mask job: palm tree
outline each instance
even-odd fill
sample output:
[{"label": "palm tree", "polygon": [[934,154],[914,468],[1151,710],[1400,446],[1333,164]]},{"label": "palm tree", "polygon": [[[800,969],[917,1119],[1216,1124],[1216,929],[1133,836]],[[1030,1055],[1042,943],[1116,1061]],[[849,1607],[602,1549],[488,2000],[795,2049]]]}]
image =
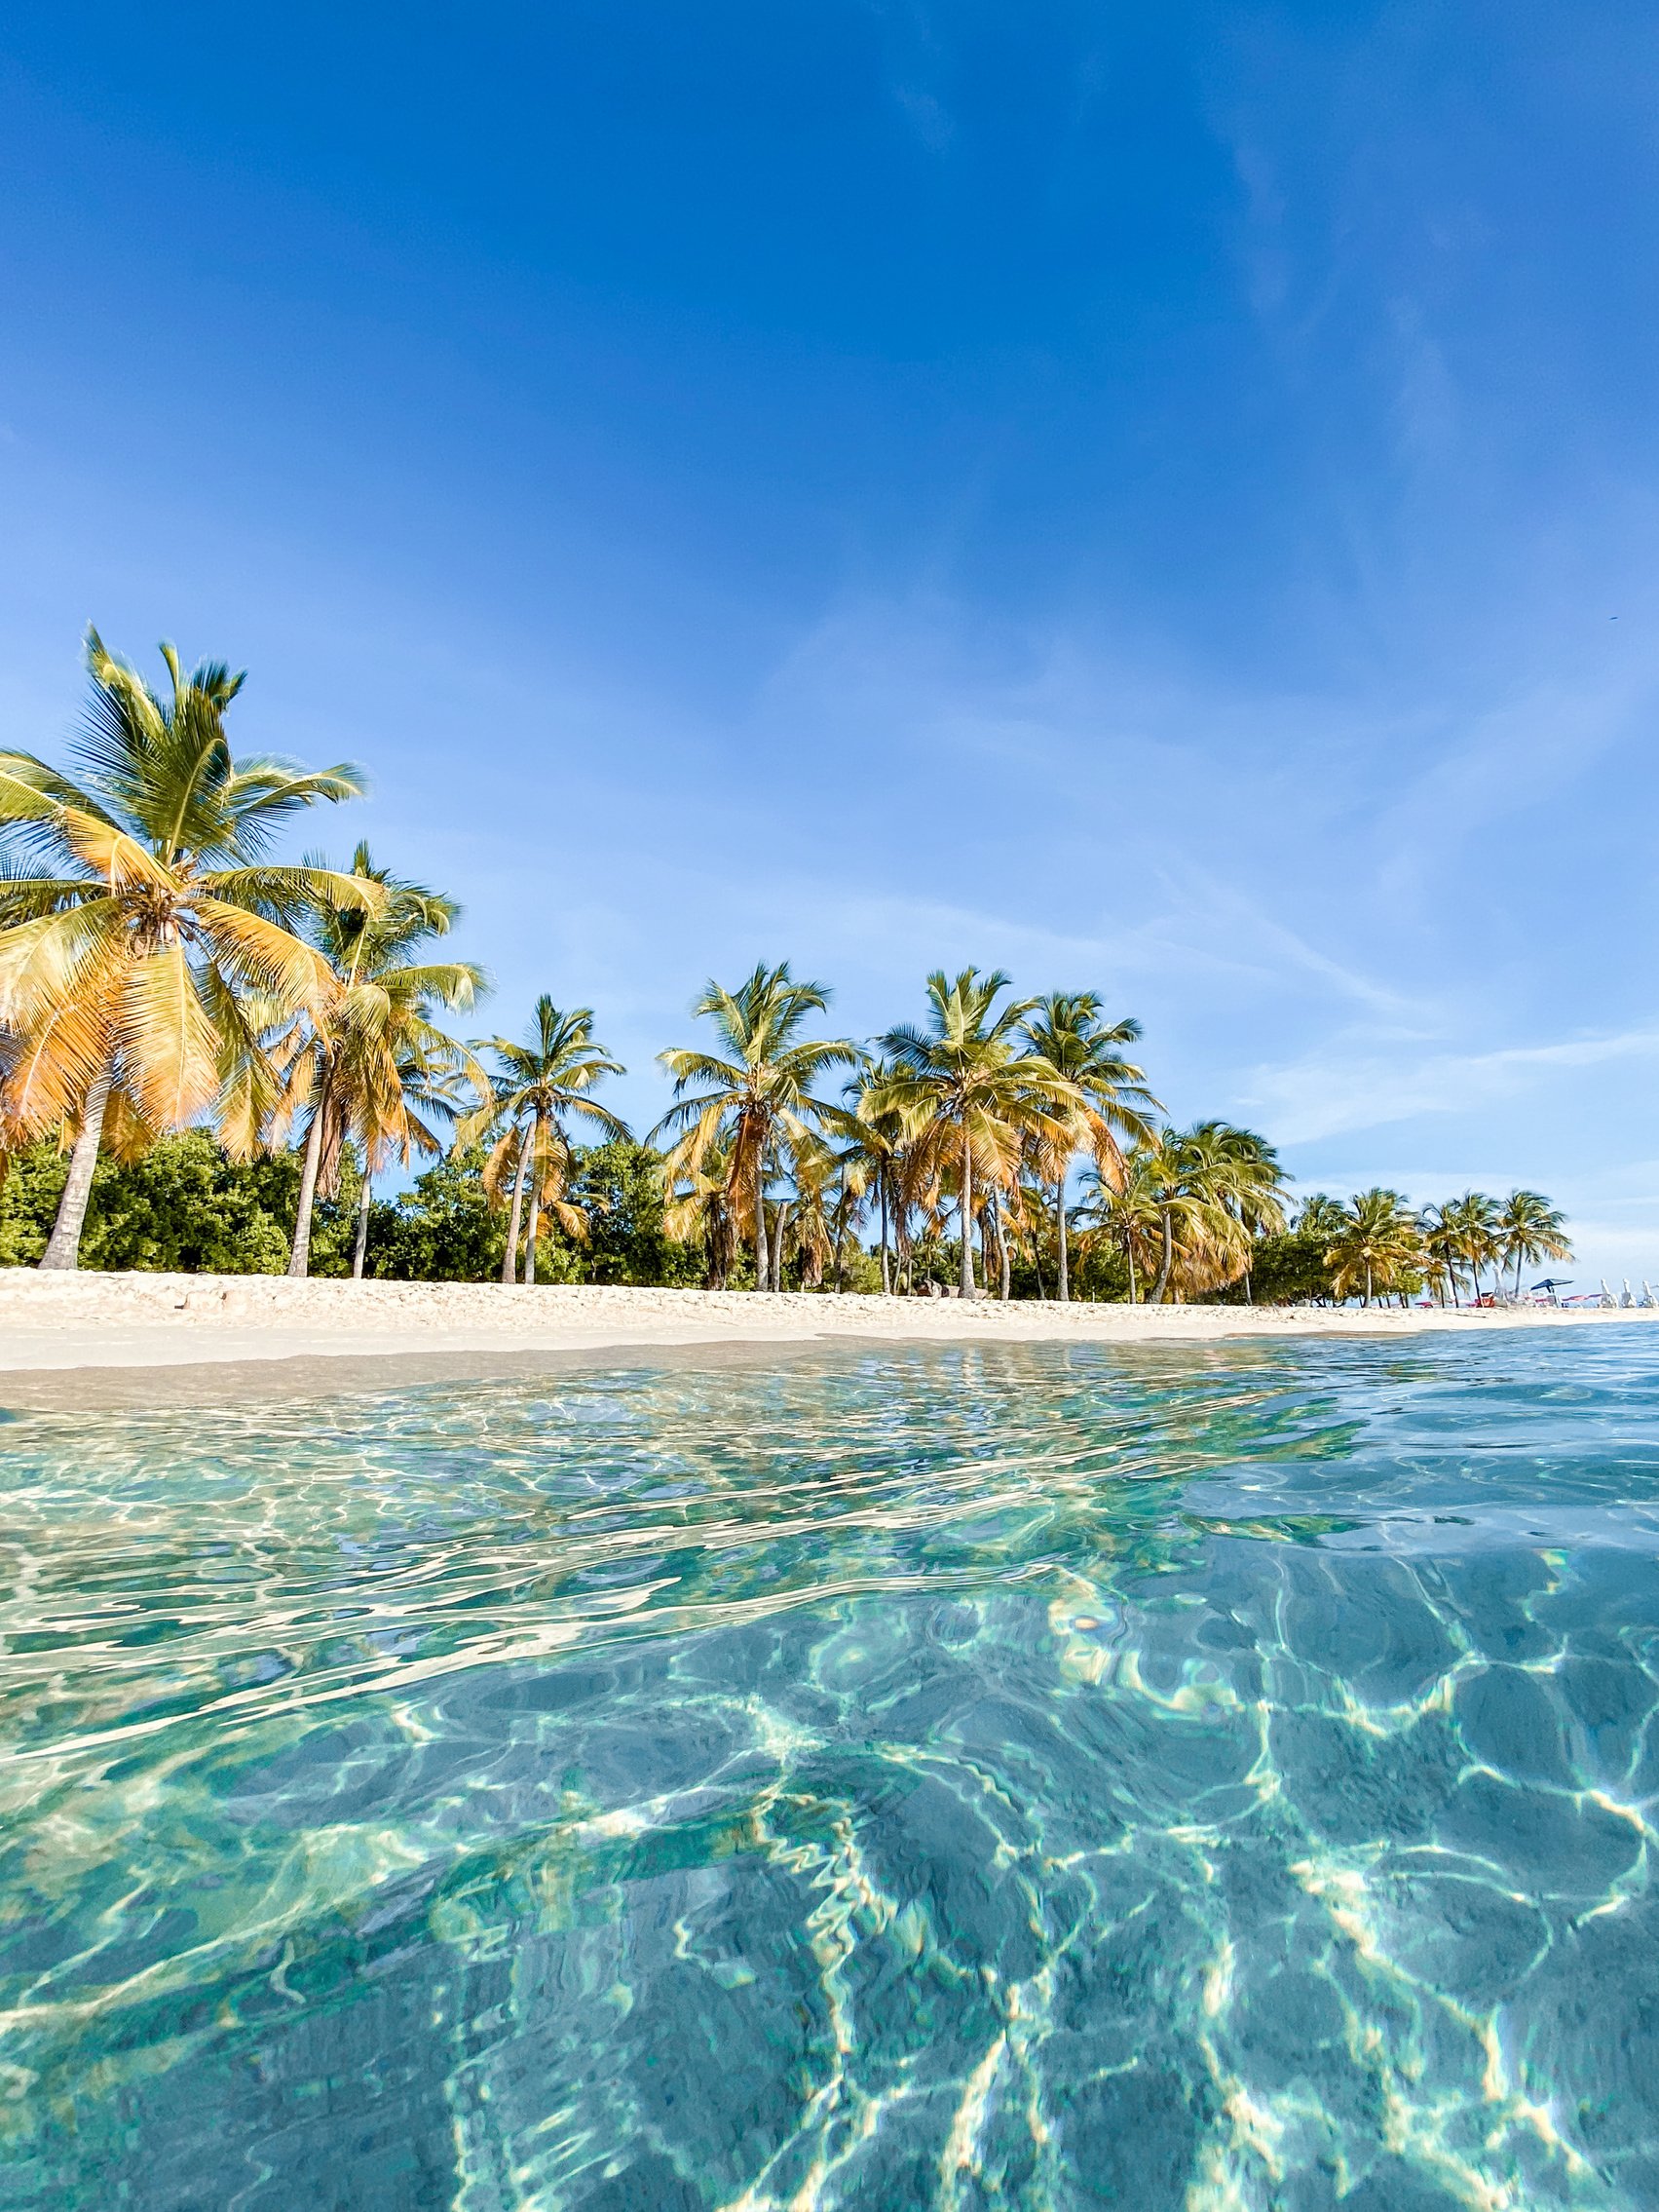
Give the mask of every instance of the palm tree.
[{"label": "palm tree", "polygon": [[860,1140],[854,1139],[836,1153],[833,1192],[828,1210],[836,1292],[845,1292],[846,1282],[845,1253],[848,1239],[854,1236],[865,1212],[873,1170]]},{"label": "palm tree", "polygon": [[165,700],[89,629],[86,654],[94,685],[85,727],[70,754],[78,782],[25,752],[0,752],[0,825],[14,861],[0,882],[0,1025],[10,1036],[0,1115],[25,1139],[59,1125],[73,1132],[69,1173],[42,1268],[74,1269],[100,1144],[131,1154],[159,1132],[186,1125],[218,1102],[223,1138],[234,1154],[251,1151],[276,1086],[261,1049],[269,1027],[303,1011],[320,1019],[331,994],[329,967],[293,926],[325,899],[376,911],[382,893],[313,864],[272,865],[262,858],[276,830],[301,809],[361,795],[361,773],[346,764],[312,773],[273,757],[233,758],[223,720],[245,678],[209,662],[186,674],[171,645],[161,646],[171,688]]},{"label": "palm tree", "polygon": [[1376,1287],[1391,1288],[1401,1276],[1421,1266],[1424,1254],[1418,1225],[1400,1194],[1378,1187],[1355,1196],[1344,1212],[1343,1224],[1326,1254],[1338,1297],[1345,1297],[1363,1280],[1365,1307],[1371,1306]]},{"label": "palm tree", "polygon": [[1476,1299],[1481,1296],[1480,1272],[1487,1265],[1499,1266],[1498,1207],[1486,1194],[1470,1192],[1439,1209],[1442,1222],[1450,1222],[1456,1256],[1467,1266]]},{"label": "palm tree", "polygon": [[1150,1116],[1160,1108],[1147,1088],[1143,1070],[1125,1058],[1120,1048],[1140,1038],[1140,1023],[1131,1017],[1107,1024],[1097,993],[1053,993],[1041,999],[1023,1026],[1027,1044],[1075,1088],[1079,1102],[1071,1115],[1055,1119],[1053,1138],[1038,1140],[1033,1160],[1040,1177],[1054,1188],[1053,1213],[1057,1249],[1057,1297],[1068,1303],[1070,1275],[1067,1231],[1066,1185],[1072,1160],[1078,1150],[1088,1151],[1097,1169],[1109,1179],[1124,1173],[1119,1135],[1144,1143],[1153,1135]]},{"label": "palm tree", "polygon": [[703,1154],[695,1169],[683,1164],[671,1173],[664,1169],[665,1199],[662,1227],[668,1237],[683,1243],[701,1237],[706,1256],[705,1286],[724,1290],[742,1240],[740,1227],[731,1206],[730,1163],[728,1155],[717,1147]]},{"label": "palm tree", "polygon": [[894,1294],[889,1249],[891,1234],[896,1228],[902,1252],[905,1223],[909,1210],[907,1193],[908,1151],[903,1124],[897,1112],[880,1106],[881,1087],[889,1079],[890,1071],[879,1064],[865,1067],[845,1093],[854,1117],[853,1146],[862,1167],[866,1190],[874,1185],[879,1222],[879,1248],[882,1293],[888,1296]]},{"label": "palm tree", "polygon": [[735,992],[710,981],[692,1012],[712,1022],[726,1056],[694,1049],[670,1049],[659,1056],[673,1081],[675,1102],[651,1133],[681,1130],[663,1164],[670,1189],[678,1178],[695,1178],[716,1150],[726,1155],[728,1203],[753,1225],[757,1291],[773,1288],[765,1196],[774,1168],[825,1131],[853,1135],[852,1116],[815,1095],[815,1086],[834,1068],[856,1066],[862,1056],[857,1046],[846,1039],[808,1040],[798,1034],[810,1016],[828,1008],[829,992],[820,984],[793,979],[787,962],[770,970],[762,962]]},{"label": "palm tree", "polygon": [[1249,1255],[1259,1238],[1281,1234],[1285,1228],[1284,1192],[1285,1176],[1275,1149],[1257,1133],[1220,1120],[1198,1124],[1195,1133],[1212,1145],[1215,1163],[1215,1197],[1246,1234],[1246,1264],[1242,1277],[1247,1302],[1251,1293]]},{"label": "palm tree", "polygon": [[1455,1201],[1444,1205],[1425,1205],[1418,1214],[1418,1233],[1426,1260],[1436,1279],[1439,1297],[1444,1307],[1448,1287],[1454,1307],[1458,1305],[1456,1270],[1462,1255],[1462,1236]]},{"label": "palm tree", "polygon": [[1122,1253],[1128,1269],[1130,1304],[1140,1303],[1140,1281],[1155,1272],[1162,1243],[1163,1218],[1160,1184],[1151,1148],[1137,1145],[1126,1157],[1121,1177],[1108,1175],[1092,1164],[1083,1170],[1081,1197],[1073,1216],[1086,1242],[1105,1241]]},{"label": "palm tree", "polygon": [[330,898],[320,909],[313,934],[334,979],[325,1010],[298,1045],[289,1067],[289,1095],[283,1117],[309,1102],[311,1109],[287,1276],[307,1276],[314,1205],[319,1190],[332,1191],[344,1143],[356,1136],[363,1146],[364,1183],[396,1153],[407,1161],[412,1149],[439,1150],[415,1138],[410,1120],[411,1085],[434,1102],[433,1079],[469,1072],[479,1087],[489,1080],[461,1044],[434,1026],[435,1009],[466,1011],[486,985],[482,970],[464,962],[433,963],[412,957],[448,933],[461,911],[453,900],[375,865],[366,843],[358,845],[347,880],[354,886],[374,886],[381,894],[379,911]]},{"label": "palm tree", "polygon": [[[1261,1140],[1222,1123],[1208,1121],[1186,1131],[1166,1130],[1145,1153],[1144,1170],[1153,1190],[1160,1216],[1160,1263],[1151,1302],[1166,1302],[1179,1267],[1184,1289],[1208,1289],[1237,1279],[1249,1266],[1250,1233],[1245,1216],[1267,1199],[1263,1176],[1277,1177],[1276,1163]],[[1265,1166],[1254,1148],[1267,1154]]]},{"label": "palm tree", "polygon": [[1299,1237],[1329,1239],[1340,1232],[1346,1220],[1346,1212],[1340,1201],[1327,1194],[1313,1193],[1301,1203],[1296,1219],[1295,1232]]},{"label": "palm tree", "polygon": [[976,1170],[989,1182],[1014,1183],[1022,1145],[1031,1137],[1049,1137],[1082,1103],[1075,1086],[1030,1047],[1023,1027],[1037,1011],[1036,999],[1012,1000],[999,1010],[996,1002],[1011,984],[1006,973],[966,968],[952,982],[939,971],[926,979],[927,1026],[900,1025],[879,1040],[890,1067],[871,1095],[874,1113],[896,1113],[916,1148],[917,1167],[934,1194],[948,1177],[954,1179],[961,1234],[960,1285],[962,1298],[975,1297],[972,1246]]},{"label": "palm tree", "polygon": [[477,1089],[477,1075],[470,1053],[459,1045],[448,1050],[408,1043],[396,1051],[396,1129],[359,1127],[358,1140],[363,1153],[352,1268],[353,1279],[363,1278],[374,1177],[395,1156],[407,1164],[413,1156],[434,1158],[445,1148],[438,1125],[452,1126]]},{"label": "palm tree", "polygon": [[1515,1274],[1514,1296],[1520,1297],[1522,1269],[1545,1260],[1570,1260],[1573,1248],[1565,1235],[1565,1215],[1539,1193],[1518,1189],[1509,1195],[1497,1216],[1495,1227],[1504,1263],[1513,1263]]},{"label": "palm tree", "polygon": [[1295,1237],[1317,1244],[1322,1263],[1333,1241],[1341,1234],[1347,1218],[1345,1209],[1340,1201],[1328,1194],[1316,1193],[1309,1195],[1299,1207],[1294,1226]]},{"label": "palm tree", "polygon": [[495,1057],[498,1073],[490,1093],[476,1111],[461,1123],[458,1139],[470,1143],[493,1127],[501,1130],[485,1167],[486,1187],[498,1192],[511,1171],[510,1219],[501,1279],[506,1286],[514,1283],[518,1238],[527,1184],[530,1201],[523,1281],[534,1284],[540,1217],[547,1209],[573,1234],[581,1235],[584,1225],[562,1197],[572,1159],[566,1124],[573,1116],[593,1123],[611,1136],[629,1136],[625,1123],[588,1094],[607,1076],[626,1072],[592,1037],[593,1012],[584,1007],[565,1013],[545,994],[536,1000],[532,1021],[521,1042],[496,1037],[480,1042]]}]

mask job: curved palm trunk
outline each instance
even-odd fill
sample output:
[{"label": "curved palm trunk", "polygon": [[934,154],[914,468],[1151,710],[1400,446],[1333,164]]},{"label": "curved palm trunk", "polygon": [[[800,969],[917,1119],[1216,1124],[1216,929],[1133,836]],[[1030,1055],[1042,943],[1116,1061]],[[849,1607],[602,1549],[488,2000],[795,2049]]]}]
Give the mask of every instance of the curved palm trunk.
[{"label": "curved palm trunk", "polygon": [[1063,1172],[1057,1185],[1055,1212],[1057,1239],[1057,1298],[1060,1303],[1069,1303],[1069,1255],[1065,1201],[1066,1180]]},{"label": "curved palm trunk", "polygon": [[886,1296],[892,1296],[892,1286],[888,1249],[888,1216],[886,1178],[883,1174],[879,1179],[880,1247],[882,1294]]},{"label": "curved palm trunk", "polygon": [[514,1178],[508,1239],[502,1266],[501,1280],[505,1286],[515,1286],[517,1278],[517,1251],[522,1213],[522,1201],[529,1156],[528,1146],[522,1142]]},{"label": "curved palm trunk", "polygon": [[42,1270],[75,1271],[113,1079],[111,1070],[105,1069],[90,1084],[83,1109],[82,1125],[71,1153],[68,1175],[48,1244],[38,1266]]},{"label": "curved palm trunk", "polygon": [[1369,1260],[1366,1267],[1366,1287],[1364,1305],[1369,1309],[1373,1300],[1373,1273]]},{"label": "curved palm trunk", "polygon": [[1001,1302],[1009,1302],[1011,1295],[1011,1252],[1006,1227],[1001,1216],[999,1201],[994,1193],[992,1203],[999,1269],[999,1297]]},{"label": "curved palm trunk", "polygon": [[322,1140],[331,1086],[331,1074],[325,1074],[320,1087],[305,1148],[291,1251],[286,1273],[289,1278],[305,1278],[308,1275],[312,1222],[320,1168]]},{"label": "curved palm trunk", "polygon": [[370,1212],[372,1186],[372,1174],[365,1162],[360,1188],[352,1270],[353,1279],[361,1280],[363,1276]]},{"label": "curved palm trunk", "polygon": [[1138,1286],[1132,1239],[1125,1243],[1125,1254],[1128,1266],[1130,1300],[1131,1305],[1139,1304]]},{"label": "curved palm trunk", "polygon": [[1161,1210],[1162,1256],[1160,1269],[1153,1294],[1152,1303],[1160,1305],[1166,1301],[1166,1294],[1173,1268],[1173,1238],[1172,1215],[1168,1206]]},{"label": "curved palm trunk", "polygon": [[773,1292],[782,1291],[782,1268],[784,1237],[789,1208],[786,1201],[780,1201],[775,1207],[773,1232],[771,1288]]},{"label": "curved palm trunk", "polygon": [[973,1194],[971,1141],[964,1126],[961,1152],[960,1289],[961,1298],[971,1301],[976,1296],[972,1244]]}]

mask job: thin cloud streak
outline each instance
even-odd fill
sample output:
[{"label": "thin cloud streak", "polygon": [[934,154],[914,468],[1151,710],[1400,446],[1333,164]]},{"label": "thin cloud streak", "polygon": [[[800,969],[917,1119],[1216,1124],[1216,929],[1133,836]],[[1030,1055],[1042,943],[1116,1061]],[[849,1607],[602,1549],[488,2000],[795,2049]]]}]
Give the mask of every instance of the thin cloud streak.
[{"label": "thin cloud streak", "polygon": [[1472,1053],[1435,1053],[1411,1065],[1382,1055],[1314,1055],[1292,1065],[1256,1069],[1241,1096],[1241,1103],[1263,1114],[1272,1134],[1284,1144],[1306,1143],[1343,1133],[1415,1119],[1420,1115],[1474,1111],[1519,1095],[1556,1072],[1659,1056],[1659,1028],[1644,1027],[1614,1035]]}]

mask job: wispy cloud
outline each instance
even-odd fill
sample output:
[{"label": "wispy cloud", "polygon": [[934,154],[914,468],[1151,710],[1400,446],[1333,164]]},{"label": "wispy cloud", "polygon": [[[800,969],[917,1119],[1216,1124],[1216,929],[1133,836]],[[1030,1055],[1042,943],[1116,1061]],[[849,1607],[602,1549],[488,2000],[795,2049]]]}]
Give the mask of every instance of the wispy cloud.
[{"label": "wispy cloud", "polygon": [[1473,1053],[1434,1052],[1412,1061],[1375,1050],[1322,1050],[1286,1065],[1259,1067],[1245,1080],[1240,1103],[1261,1114],[1279,1142],[1294,1144],[1411,1120],[1422,1115],[1478,1110],[1518,1095],[1555,1074],[1618,1061],[1659,1057],[1659,1027],[1646,1026],[1613,1034]]}]

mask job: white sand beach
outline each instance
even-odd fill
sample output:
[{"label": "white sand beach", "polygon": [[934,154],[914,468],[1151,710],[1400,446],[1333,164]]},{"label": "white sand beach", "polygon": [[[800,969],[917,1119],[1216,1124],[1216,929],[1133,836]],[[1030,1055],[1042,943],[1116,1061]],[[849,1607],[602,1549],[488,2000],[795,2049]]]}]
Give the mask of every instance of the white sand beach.
[{"label": "white sand beach", "polygon": [[789,1293],[779,1295],[649,1288],[313,1280],[255,1276],[53,1274],[0,1269],[0,1372],[15,1374],[187,1366],[208,1363],[427,1356],[591,1353],[625,1348],[802,1346],[847,1338],[905,1342],[1066,1342],[1149,1345],[1298,1334],[1366,1336],[1534,1327],[1571,1328],[1653,1324],[1659,1314],[1641,1311],[1431,1310],[1059,1304]]}]

